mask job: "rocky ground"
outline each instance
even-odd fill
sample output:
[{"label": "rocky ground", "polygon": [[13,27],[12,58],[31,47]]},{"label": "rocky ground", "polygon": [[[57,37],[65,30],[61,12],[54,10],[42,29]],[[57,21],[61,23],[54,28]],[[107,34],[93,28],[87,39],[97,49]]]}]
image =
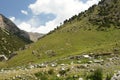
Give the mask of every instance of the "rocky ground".
[{"label": "rocky ground", "polygon": [[[93,53],[88,54],[90,55],[84,54],[82,55],[70,56],[66,58],[61,59],[53,61],[54,62],[48,62],[37,64],[30,64],[26,66],[18,67],[20,66],[13,68],[5,69],[1,69],[0,72],[0,80],[39,80],[35,74],[40,72],[43,73],[47,73],[48,76],[51,77],[53,72],[54,72],[54,76],[59,78],[63,77],[61,78],[66,78],[67,76],[71,76],[76,79],[73,80],[83,80],[83,76],[84,78],[85,74],[89,73],[94,72],[94,70],[97,68],[102,68],[104,73],[104,76],[102,77],[106,78],[106,75],[109,74],[114,74],[113,77],[112,76],[111,80],[120,80],[120,72],[117,71],[120,71],[120,55],[118,54],[107,54],[107,53],[103,55],[103,54],[98,55],[94,55]],[[113,73],[117,73],[115,74]]]}]

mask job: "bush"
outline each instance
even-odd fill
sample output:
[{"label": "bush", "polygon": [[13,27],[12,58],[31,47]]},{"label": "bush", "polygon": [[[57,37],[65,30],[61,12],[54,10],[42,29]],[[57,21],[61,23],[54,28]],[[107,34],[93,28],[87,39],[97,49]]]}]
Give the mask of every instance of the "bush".
[{"label": "bush", "polygon": [[59,73],[61,75],[65,75],[66,74],[66,70],[60,70]]},{"label": "bush", "polygon": [[43,72],[37,72],[39,73],[35,73],[35,75],[38,79],[43,80],[48,80],[47,76],[45,75],[48,75]]},{"label": "bush", "polygon": [[50,75],[54,74],[54,70],[52,69],[51,68],[48,72],[49,76]]},{"label": "bush", "polygon": [[77,80],[74,78],[69,76],[65,79],[68,80]]},{"label": "bush", "polygon": [[91,74],[86,77],[86,80],[90,79],[91,80],[102,80],[103,76],[103,74],[102,69],[99,68],[97,69]]},{"label": "bush", "polygon": [[111,74],[107,74],[107,76],[105,80],[111,80],[112,76]]}]

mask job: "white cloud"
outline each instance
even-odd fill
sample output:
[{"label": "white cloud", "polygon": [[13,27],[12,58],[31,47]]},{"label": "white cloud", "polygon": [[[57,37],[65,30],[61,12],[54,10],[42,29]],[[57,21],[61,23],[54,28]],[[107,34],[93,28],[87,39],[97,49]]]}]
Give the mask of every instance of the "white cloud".
[{"label": "white cloud", "polygon": [[30,32],[34,31],[35,28],[31,26],[31,25],[24,22],[23,22],[17,26],[19,27],[19,28],[26,31]]},{"label": "white cloud", "polygon": [[10,20],[14,22],[15,21],[15,17],[9,17]]},{"label": "white cloud", "polygon": [[21,10],[22,15],[23,14],[28,15],[28,12],[24,10]]},{"label": "white cloud", "polygon": [[[36,2],[32,4],[29,5],[29,9],[33,12],[33,16],[40,15],[41,13],[52,14],[56,15],[56,18],[53,20],[49,21],[45,23],[45,26],[38,25],[40,26],[34,27],[35,23],[36,25],[40,23],[41,22],[37,20],[37,18],[32,19],[34,18],[32,18],[26,22],[21,22],[23,23],[19,24],[19,28],[23,29],[23,30],[42,33],[47,33],[55,28],[57,27],[55,26],[57,26],[66,19],[67,19],[73,16],[74,15],[79,13],[85,10],[86,10],[94,4],[96,4],[101,0],[89,0],[85,3],[81,2],[83,1],[77,0],[36,0]],[[28,14],[27,12],[23,10],[24,11],[20,11],[23,12],[21,13]]]}]

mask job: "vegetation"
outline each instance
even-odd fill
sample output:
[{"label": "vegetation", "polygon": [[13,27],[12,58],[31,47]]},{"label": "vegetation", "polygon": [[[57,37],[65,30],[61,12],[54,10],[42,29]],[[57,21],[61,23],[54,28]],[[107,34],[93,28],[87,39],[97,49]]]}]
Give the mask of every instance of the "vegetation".
[{"label": "vegetation", "polygon": [[[112,3],[115,1],[111,0],[109,3],[108,5],[107,2],[102,1],[97,5],[95,5],[88,10],[79,14],[74,16],[68,20],[65,21],[64,24],[63,24],[55,30],[51,32],[42,38],[37,42],[30,45],[30,48],[22,51],[18,51],[19,55],[16,56],[7,62],[7,66],[4,67],[8,67],[25,65],[32,62],[33,63],[38,63],[54,61],[54,60],[70,56],[75,55],[86,53],[94,52],[95,54],[100,53],[107,52],[114,53],[114,48],[117,48],[117,52],[119,52],[120,46],[120,39],[119,35],[120,33],[120,29],[118,29],[119,26],[111,24],[111,27],[106,26],[98,24],[96,23],[99,23],[99,20],[96,19],[100,19],[100,21],[105,21],[102,19],[106,16],[107,19],[108,21],[108,18],[113,17],[111,18],[116,20],[113,21],[120,21],[115,18],[117,17],[112,15],[115,15],[116,10],[118,12],[120,12],[118,4],[120,3],[120,1],[118,0],[117,0],[117,4]],[[105,5],[107,4],[107,6],[111,5],[111,4],[117,7],[118,8],[112,7],[111,6],[112,12],[113,14],[111,15],[111,11],[110,13],[107,9],[109,8],[102,6]],[[107,14],[103,13],[101,13],[101,11],[103,12],[102,7],[105,8],[105,11],[108,12]],[[105,22],[105,24],[110,24],[106,22]],[[107,16],[111,16],[110,17],[107,17]],[[35,54],[32,53],[35,52]],[[116,24],[119,22],[115,23]],[[117,18],[119,18],[118,16]],[[102,14],[99,14],[100,13]],[[107,15],[108,14],[110,15]]]},{"label": "vegetation", "polygon": [[[110,69],[112,71],[120,69],[119,64],[117,64],[119,60],[120,54],[119,56],[120,50],[120,0],[101,0],[101,2],[97,5],[92,6],[89,10],[86,10],[86,11],[74,16],[67,20],[65,20],[63,24],[62,24],[54,30],[49,33],[41,38],[36,42],[29,45],[28,48],[21,51],[17,51],[18,55],[17,55],[11,59],[5,62],[0,62],[0,67],[2,72],[3,71],[4,72],[2,68],[11,68],[9,69],[17,68],[21,66],[22,66],[18,72],[23,70],[24,74],[26,74],[28,69],[28,72],[31,72],[33,80],[34,78],[42,80],[78,80],[78,79],[83,77],[87,80],[104,80],[102,79],[110,80],[112,76],[111,74],[106,75],[106,73],[111,71],[107,70]],[[0,54],[4,54],[8,56],[15,51],[24,46],[27,42],[20,38],[12,34],[7,31],[0,28]],[[100,68],[96,69],[96,66],[91,64],[98,64],[104,68],[104,71]],[[81,55],[79,59],[70,59],[70,57],[75,58],[73,57],[77,55]],[[87,58],[83,57],[84,53],[85,54],[91,57]],[[27,68],[32,64],[32,68]],[[107,56],[99,56],[102,55],[106,55],[107,53]],[[47,64],[47,67],[43,64]],[[83,74],[85,71],[86,75]],[[51,64],[55,64],[53,65],[51,67]],[[113,63],[108,63],[108,62],[112,62]],[[111,65],[111,64],[115,64],[116,65]]]},{"label": "vegetation", "polygon": [[111,80],[111,79],[113,75],[109,74],[107,74],[106,80]]},{"label": "vegetation", "polygon": [[0,28],[0,54],[2,54],[8,56],[16,51],[20,49],[20,48],[26,46],[24,45],[29,43],[16,36],[10,33],[6,30]]},{"label": "vegetation", "polygon": [[103,80],[103,74],[102,69],[98,68],[100,69],[97,69],[92,73],[86,77],[86,80]]}]

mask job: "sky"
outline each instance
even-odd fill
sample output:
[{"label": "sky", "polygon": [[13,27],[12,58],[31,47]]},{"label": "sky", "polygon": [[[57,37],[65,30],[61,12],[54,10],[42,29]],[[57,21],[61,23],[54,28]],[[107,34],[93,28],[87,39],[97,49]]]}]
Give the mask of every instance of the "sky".
[{"label": "sky", "polygon": [[30,32],[47,33],[49,32],[58,26],[65,20],[68,19],[73,16],[88,9],[90,7],[95,4],[99,4],[97,3],[101,0],[0,0],[0,13],[7,17],[17,25],[20,29]]}]

